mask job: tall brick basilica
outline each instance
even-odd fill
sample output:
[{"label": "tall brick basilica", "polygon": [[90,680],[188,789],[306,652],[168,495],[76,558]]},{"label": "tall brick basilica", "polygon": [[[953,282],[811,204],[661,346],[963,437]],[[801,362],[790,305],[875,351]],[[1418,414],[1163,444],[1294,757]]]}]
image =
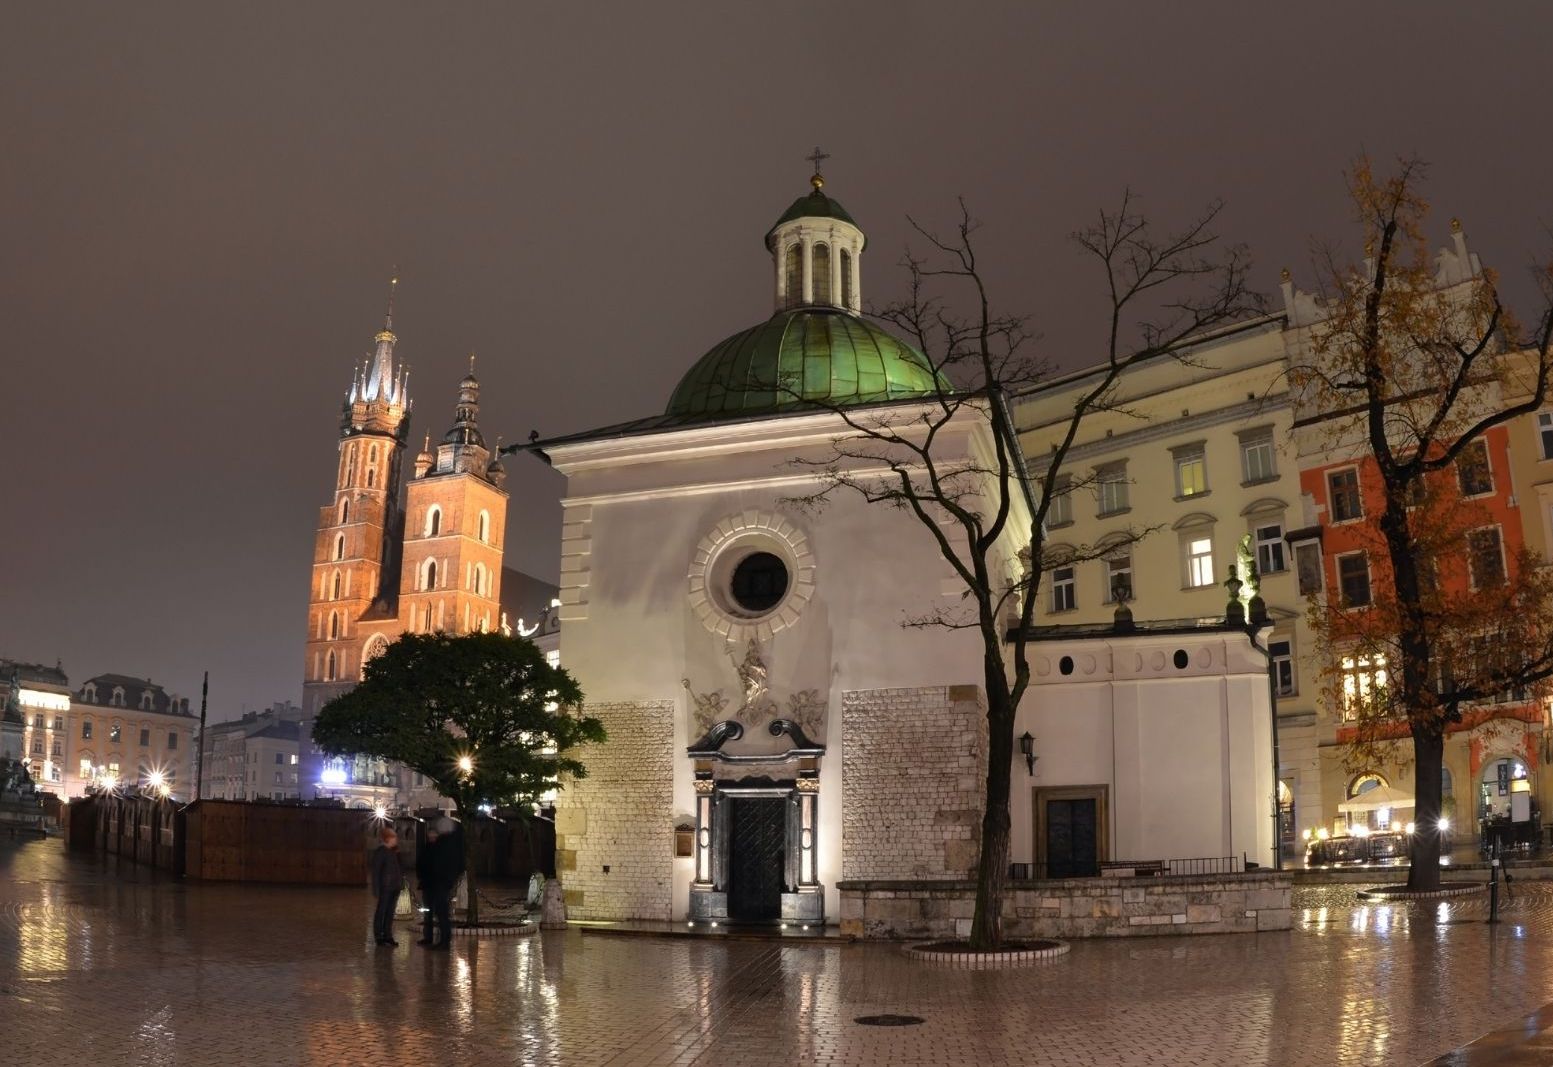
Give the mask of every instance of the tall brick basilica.
[{"label": "tall brick basilica", "polygon": [[357,367],[342,406],[338,462],[331,501],[320,509],[313,555],[304,674],[304,739],[299,779],[303,798],[332,795],[354,806],[435,804],[436,793],[406,770],[368,759],[326,760],[311,744],[311,724],[322,706],[359,682],[364,664],[405,631],[465,633],[505,628],[501,596],[506,505],[505,470],[478,427],[479,383],[472,370],[459,383],[451,425],[434,446],[428,432],[406,485],[401,485],[412,410],[406,365],[396,362],[392,289],[385,324],[376,335],[374,356]]}]

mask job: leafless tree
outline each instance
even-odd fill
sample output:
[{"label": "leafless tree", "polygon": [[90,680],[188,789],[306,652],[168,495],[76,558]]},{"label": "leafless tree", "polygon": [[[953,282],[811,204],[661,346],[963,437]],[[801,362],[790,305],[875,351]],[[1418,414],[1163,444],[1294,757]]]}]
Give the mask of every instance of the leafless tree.
[{"label": "leafless tree", "polygon": [[1088,260],[1099,267],[1108,309],[1098,337],[1103,363],[1078,396],[1059,443],[1049,454],[1027,458],[1020,451],[1012,413],[1014,399],[1050,380],[1048,364],[1036,355],[1025,317],[996,312],[976,249],[977,224],[961,199],[958,222],[947,238],[910,219],[927,248],[926,256],[905,255],[910,287],[906,299],[871,312],[912,342],[936,386],[930,397],[914,403],[857,406],[823,404],[845,423],[824,458],[803,462],[819,474],[819,488],[797,502],[818,507],[840,492],[906,511],[918,520],[964,587],[964,597],[951,608],[931,609],[906,621],[909,626],[975,629],[981,638],[989,746],[971,948],[988,951],[1002,944],[1002,902],[1009,874],[1011,772],[1016,714],[1030,681],[1027,645],[1042,573],[1054,565],[1115,552],[1117,544],[1079,546],[1059,561],[1046,550],[1045,520],[1055,494],[1082,488],[1083,482],[1059,483],[1059,476],[1084,420],[1093,412],[1120,409],[1117,384],[1130,367],[1158,357],[1186,359],[1185,342],[1261,309],[1261,300],[1247,288],[1245,251],[1221,244],[1213,229],[1221,208],[1216,202],[1180,231],[1157,235],[1130,193],[1117,206],[1070,236]]}]

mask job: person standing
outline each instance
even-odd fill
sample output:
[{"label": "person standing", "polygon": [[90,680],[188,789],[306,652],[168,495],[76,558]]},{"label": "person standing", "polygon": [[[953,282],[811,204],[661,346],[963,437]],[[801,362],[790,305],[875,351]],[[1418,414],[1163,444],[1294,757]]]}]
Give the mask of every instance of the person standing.
[{"label": "person standing", "polygon": [[392,935],[392,926],[399,896],[404,880],[397,848],[399,842],[393,827],[386,826],[379,832],[380,842],[370,858],[370,878],[376,901],[373,924],[377,945],[398,946]]},{"label": "person standing", "polygon": [[[425,942],[431,949],[446,950],[451,949],[452,929],[452,899],[459,878],[464,872],[463,840],[455,822],[444,816],[435,821],[428,836],[431,840],[426,871],[422,878],[422,887],[428,907]],[[438,935],[436,942],[432,943],[431,929],[434,922]]]},{"label": "person standing", "polygon": [[433,890],[435,846],[439,836],[436,827],[436,820],[424,825],[417,847],[415,861],[417,883],[421,898],[421,913],[423,921],[423,936],[416,944],[428,947],[434,947],[434,923],[433,902],[435,895]]}]

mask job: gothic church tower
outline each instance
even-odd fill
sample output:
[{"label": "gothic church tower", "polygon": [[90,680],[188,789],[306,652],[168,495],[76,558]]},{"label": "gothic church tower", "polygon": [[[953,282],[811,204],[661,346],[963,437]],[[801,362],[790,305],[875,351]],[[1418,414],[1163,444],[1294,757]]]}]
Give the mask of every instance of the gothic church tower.
[{"label": "gothic church tower", "polygon": [[465,633],[497,630],[501,627],[500,590],[506,506],[505,471],[485,442],[478,425],[479,382],[474,378],[472,357],[470,372],[460,383],[454,422],[433,452],[429,437],[415,461],[414,476],[407,489],[407,524],[401,580],[400,621],[404,631]]},{"label": "gothic church tower", "polygon": [[304,684],[304,708],[309,719],[331,698],[349,689],[359,679],[365,642],[386,622],[388,630],[396,630],[398,582],[403,525],[400,503],[401,462],[408,431],[410,409],[405,368],[394,360],[392,286],[384,329],[377,334],[374,356],[356,371],[343,405],[336,482],[331,503],[321,509],[314,549]]}]

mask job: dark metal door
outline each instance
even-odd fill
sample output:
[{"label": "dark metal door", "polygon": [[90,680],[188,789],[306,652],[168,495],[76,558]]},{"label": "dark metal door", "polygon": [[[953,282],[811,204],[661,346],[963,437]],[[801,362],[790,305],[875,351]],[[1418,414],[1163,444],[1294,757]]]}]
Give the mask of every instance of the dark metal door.
[{"label": "dark metal door", "polygon": [[786,839],[786,801],[780,797],[735,797],[732,804],[731,847],[728,893],[729,919],[742,922],[764,922],[778,920],[780,912]]},{"label": "dark metal door", "polygon": [[1096,834],[1096,802],[1094,798],[1051,799],[1046,802],[1046,842],[1047,876],[1053,878],[1098,876],[1098,860]]}]

